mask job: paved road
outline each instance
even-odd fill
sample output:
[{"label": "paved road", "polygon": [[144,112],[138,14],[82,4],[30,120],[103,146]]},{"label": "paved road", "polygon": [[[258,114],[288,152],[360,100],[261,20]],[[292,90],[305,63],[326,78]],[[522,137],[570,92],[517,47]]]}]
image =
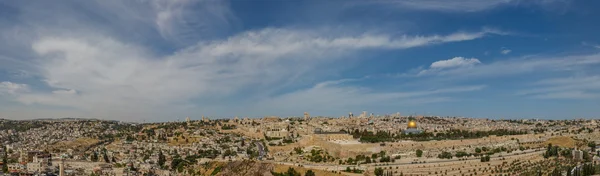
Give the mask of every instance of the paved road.
[{"label": "paved road", "polygon": [[259,151],[259,158],[262,159],[266,154],[265,149],[264,151],[264,147],[262,143],[263,142],[257,141],[255,141],[254,144],[258,147]]}]

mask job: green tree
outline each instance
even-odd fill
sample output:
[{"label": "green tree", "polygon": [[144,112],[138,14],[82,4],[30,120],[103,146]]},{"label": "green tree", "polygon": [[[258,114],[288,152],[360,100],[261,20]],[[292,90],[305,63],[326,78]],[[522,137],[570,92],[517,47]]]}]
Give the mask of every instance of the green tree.
[{"label": "green tree", "polygon": [[177,172],[181,173],[182,172],[183,172],[185,165],[185,163],[183,162],[179,162],[176,168]]},{"label": "green tree", "polygon": [[417,157],[421,157],[423,153],[423,151],[419,149],[417,151],[416,149],[416,153]]},{"label": "green tree", "polygon": [[3,173],[8,173],[8,166],[6,153],[2,160],[3,162],[2,169]]},{"label": "green tree", "polygon": [[588,143],[588,148],[589,146],[591,150],[594,151],[596,146],[596,143],[593,141]]},{"label": "green tree", "polygon": [[93,162],[97,162],[99,158],[98,159],[98,155],[97,152],[93,152],[93,154],[91,158],[91,159]]},{"label": "green tree", "polygon": [[312,170],[308,170],[305,174],[305,176],[315,176],[315,174]]},{"label": "green tree", "polygon": [[289,168],[288,169],[285,175],[288,176],[301,176],[301,174],[296,171],[295,170],[295,169],[291,167]]},{"label": "green tree", "polygon": [[106,163],[110,163],[110,161],[106,152],[103,154],[103,158]]},{"label": "green tree", "polygon": [[157,161],[159,166],[162,166],[160,167],[164,166],[164,164],[166,160],[164,154],[163,155],[162,150],[159,150],[158,161]]},{"label": "green tree", "polygon": [[475,150],[476,153],[481,153],[482,150],[481,149],[477,147]]},{"label": "green tree", "polygon": [[[8,173],[8,165],[7,156],[7,152],[4,152],[4,155],[2,159],[3,165],[2,164],[2,169],[3,173]],[[6,147],[4,146],[3,145],[4,151],[6,151]]]},{"label": "green tree", "polygon": [[490,160],[490,156],[488,155],[484,156],[482,156],[480,160],[482,162],[489,162]]},{"label": "green tree", "polygon": [[377,168],[374,170],[374,174],[377,176],[383,176],[384,171],[383,168]]}]

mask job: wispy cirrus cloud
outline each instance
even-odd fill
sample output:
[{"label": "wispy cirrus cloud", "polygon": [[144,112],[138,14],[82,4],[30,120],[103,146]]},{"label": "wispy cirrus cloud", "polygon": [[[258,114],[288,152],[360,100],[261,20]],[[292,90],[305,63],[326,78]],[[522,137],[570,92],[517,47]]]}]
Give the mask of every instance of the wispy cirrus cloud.
[{"label": "wispy cirrus cloud", "polygon": [[391,0],[387,1],[377,1],[382,3],[391,4],[396,4],[400,8],[404,8],[422,10],[428,10],[450,12],[474,12],[481,11],[503,6],[514,5],[529,4],[527,3],[538,5],[551,5],[557,3],[563,4],[568,3],[568,1],[562,0],[533,0],[529,1],[511,0],[487,0],[483,1],[479,0],[458,0],[454,1],[436,0]]},{"label": "wispy cirrus cloud", "polygon": [[585,46],[594,47],[592,48],[600,49],[600,45],[592,43],[586,42],[585,41],[580,43],[584,46]]},{"label": "wispy cirrus cloud", "polygon": [[470,12],[479,11],[510,3],[513,0],[488,0],[486,1],[472,0],[450,1],[438,0],[399,0],[395,1],[387,1],[390,2],[396,3],[404,7],[425,10],[453,11],[461,11]]},{"label": "wispy cirrus cloud", "polygon": [[405,106],[432,103],[452,101],[459,101],[459,99],[454,98],[453,94],[478,91],[485,89],[485,85],[452,86],[443,88],[432,88],[425,90],[386,91],[386,92],[373,90],[366,87],[347,85],[341,85],[341,83],[345,83],[349,81],[358,81],[345,79],[344,80],[328,81],[320,83],[313,87],[284,94],[261,100],[258,106],[252,106],[257,109],[263,109],[266,107],[273,107],[285,112],[304,111],[322,111],[326,109],[339,111],[341,109],[359,109],[366,106],[378,104],[397,105]]},{"label": "wispy cirrus cloud", "polygon": [[517,95],[522,96],[528,96],[533,98],[550,99],[593,99],[600,98],[600,75],[596,75],[592,76],[564,77],[543,79],[532,84],[530,88],[526,90],[517,91]]},{"label": "wispy cirrus cloud", "polygon": [[40,56],[36,61],[38,72],[48,86],[54,89],[49,92],[34,92],[20,95],[17,100],[25,104],[37,104],[70,107],[88,111],[102,111],[134,109],[144,109],[149,110],[159,107],[168,107],[172,105],[196,105],[190,102],[193,99],[230,96],[248,86],[270,88],[266,85],[280,84],[289,81],[289,77],[298,74],[307,74],[316,66],[325,64],[361,50],[370,49],[404,49],[423,46],[478,39],[490,33],[485,31],[472,33],[462,32],[445,35],[417,36],[402,35],[397,37],[381,34],[365,34],[349,36],[328,34],[312,31],[269,28],[260,30],[246,32],[221,40],[208,40],[180,50],[171,55],[163,56],[155,55],[146,48],[138,45],[104,37],[45,37],[32,43],[32,50]]}]

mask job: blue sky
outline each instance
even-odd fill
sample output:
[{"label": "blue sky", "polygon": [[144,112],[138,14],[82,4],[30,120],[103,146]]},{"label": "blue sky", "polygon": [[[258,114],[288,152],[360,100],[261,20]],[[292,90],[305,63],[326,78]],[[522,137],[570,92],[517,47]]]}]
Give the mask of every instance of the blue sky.
[{"label": "blue sky", "polygon": [[216,117],[301,116],[305,111],[315,115],[338,116],[365,111],[381,114],[397,113],[490,118],[597,118],[600,113],[600,41],[599,1],[541,0],[460,0],[456,1],[434,0],[334,1],[293,0],[287,1],[146,0],[134,1],[91,0],[87,1],[8,1],[0,3],[0,118],[19,119],[75,117],[111,119],[131,121],[166,121],[186,118],[199,119],[202,115]]}]

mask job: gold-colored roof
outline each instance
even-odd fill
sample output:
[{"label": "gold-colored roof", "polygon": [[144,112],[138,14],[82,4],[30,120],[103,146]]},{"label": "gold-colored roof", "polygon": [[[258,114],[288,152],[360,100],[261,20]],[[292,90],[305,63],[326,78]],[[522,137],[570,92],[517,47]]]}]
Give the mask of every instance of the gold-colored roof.
[{"label": "gold-colored roof", "polygon": [[408,124],[408,128],[417,128],[417,123],[414,121],[409,121]]}]

